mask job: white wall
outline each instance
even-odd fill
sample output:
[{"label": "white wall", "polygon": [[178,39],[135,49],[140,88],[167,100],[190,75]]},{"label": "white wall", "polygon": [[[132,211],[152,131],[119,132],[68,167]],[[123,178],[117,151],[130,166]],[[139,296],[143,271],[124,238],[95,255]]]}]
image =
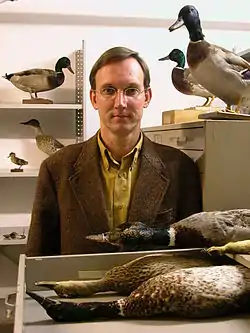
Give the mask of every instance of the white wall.
[{"label": "white wall", "polygon": [[[8,12],[7,19],[0,20],[1,50],[0,73],[11,72],[33,67],[53,67],[56,60],[63,55],[71,56],[74,51],[81,48],[81,40],[86,40],[86,89],[87,93],[86,116],[86,138],[94,134],[99,125],[97,114],[93,111],[88,99],[88,75],[91,67],[99,55],[108,48],[117,45],[123,45],[138,50],[148,63],[151,69],[153,96],[152,105],[145,111],[143,126],[160,125],[162,111],[174,108],[181,108],[204,102],[201,98],[190,97],[181,94],[175,90],[170,81],[171,70],[174,64],[158,62],[158,58],[168,53],[172,48],[177,47],[185,51],[188,41],[188,34],[184,28],[172,33],[168,33],[168,25],[164,28],[149,28],[145,27],[137,28],[126,26],[130,23],[124,18],[133,17],[155,19],[154,24],[162,23],[161,19],[167,19],[166,23],[170,22],[176,18],[179,10],[186,2],[177,0],[168,7],[166,1],[162,0],[147,3],[139,1],[108,1],[108,7],[106,1],[60,0],[19,0],[13,3],[8,2],[0,5],[0,16],[5,17]],[[247,10],[250,6],[248,1],[237,1],[237,6],[231,6],[225,1],[217,2],[193,1],[200,12],[202,21],[229,21],[238,22],[249,21]],[[249,47],[249,31],[220,31],[219,30],[203,30],[208,40],[230,49],[235,47],[238,52]],[[87,17],[87,15],[95,15],[97,24],[101,24],[102,20],[98,16],[119,17],[116,24],[120,24],[124,27],[113,27],[74,25],[74,18],[68,25],[70,15]],[[55,91],[41,94],[41,96],[52,97],[55,102],[74,102],[74,94],[73,90],[74,78],[68,72],[64,86]],[[3,78],[0,82],[0,102],[18,102],[27,95],[19,91]],[[1,21],[20,21],[20,15],[27,15],[27,24],[1,23]],[[46,25],[46,15],[39,19],[42,13],[55,15],[50,25]],[[143,23],[144,27],[149,21],[145,19]],[[63,23],[66,25],[57,25]]]},{"label": "white wall", "polygon": [[[158,59],[170,52],[172,48],[178,47],[185,51],[188,43],[188,34],[185,28],[172,33],[167,30],[168,26],[175,20],[180,9],[187,2],[181,1],[174,1],[169,6],[165,0],[146,1],[118,1],[56,0],[19,0],[15,2],[7,2],[0,5],[0,34],[1,38],[0,75],[34,67],[44,67],[53,68],[55,63],[58,58],[65,55],[70,57],[74,65],[74,52],[82,47],[82,40],[85,40],[86,50],[85,86],[86,96],[86,139],[94,134],[99,126],[97,113],[92,108],[88,98],[89,85],[88,76],[93,63],[106,49],[116,45],[122,45],[137,50],[147,62],[151,71],[153,98],[151,104],[145,111],[142,126],[149,126],[160,125],[162,111],[187,107],[203,103],[203,98],[185,96],[176,91],[171,82],[170,77],[174,63],[168,62],[159,62]],[[46,111],[0,110],[0,169],[7,169],[12,165],[6,157],[10,151],[15,151],[19,156],[29,160],[29,168],[38,168],[42,159],[47,156],[36,149],[32,131],[19,125],[19,122],[32,117],[39,117],[45,131],[53,134],[67,144],[74,141],[74,111]],[[230,49],[236,47],[237,52],[249,47],[249,31],[242,31],[237,29],[250,29],[250,24],[248,16],[249,1],[238,1],[237,6],[233,6],[224,0],[219,3],[215,1],[193,1],[199,10],[203,24],[211,29],[204,29],[207,40]],[[52,98],[55,103],[74,102],[74,76],[67,72],[64,85],[56,90],[40,94],[41,97]],[[22,92],[0,77],[0,103],[19,103],[29,95]],[[210,27],[220,22],[222,30],[214,30]],[[231,23],[235,31],[227,30]],[[216,100],[215,105],[224,105]],[[131,17],[138,18],[131,21]],[[229,25],[225,23],[232,21]]]}]

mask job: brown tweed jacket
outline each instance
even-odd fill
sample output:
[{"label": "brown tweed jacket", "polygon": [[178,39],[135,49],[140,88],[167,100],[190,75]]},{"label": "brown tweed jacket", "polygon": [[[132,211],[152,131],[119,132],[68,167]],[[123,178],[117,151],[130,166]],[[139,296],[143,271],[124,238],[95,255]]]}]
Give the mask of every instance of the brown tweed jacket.
[{"label": "brown tweed jacket", "polygon": [[[31,221],[26,250],[28,256],[71,254],[106,252],[116,251],[113,246],[97,244],[89,240],[85,240],[86,235],[108,231],[108,220],[100,168],[100,155],[97,143],[97,135],[84,142],[67,146],[43,161],[40,168],[34,202]],[[185,154],[179,150],[168,146],[158,144],[151,141],[144,134],[144,139],[140,158],[139,173],[129,211],[128,222],[139,221],[156,226],[167,226],[194,213],[202,210],[201,187],[198,169],[194,162]]]}]

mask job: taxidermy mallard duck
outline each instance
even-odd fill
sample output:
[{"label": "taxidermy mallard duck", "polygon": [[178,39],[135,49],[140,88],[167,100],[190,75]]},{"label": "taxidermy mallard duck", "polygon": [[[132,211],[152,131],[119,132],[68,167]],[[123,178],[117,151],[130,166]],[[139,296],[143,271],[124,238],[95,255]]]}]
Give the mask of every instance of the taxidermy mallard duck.
[{"label": "taxidermy mallard duck", "polygon": [[227,110],[231,111],[231,107],[236,106],[236,111],[239,112],[241,106],[245,107],[250,105],[250,81],[246,76],[242,75],[242,72],[250,68],[250,63],[235,53],[220,46],[212,44],[205,40],[200,21],[199,13],[195,7],[190,5],[186,5],[180,10],[177,21],[168,28],[170,32],[175,30],[185,25],[189,33],[190,42],[189,42],[187,50],[187,62],[192,75],[200,84],[217,97],[219,98],[227,104]]},{"label": "taxidermy mallard duck", "polygon": [[36,119],[30,119],[29,121],[19,123],[27,126],[31,126],[35,131],[35,137],[37,148],[48,155],[52,155],[54,153],[58,150],[64,147],[64,145],[53,137],[53,136],[45,134],[44,133],[42,129],[38,120]]},{"label": "taxidermy mallard duck", "polygon": [[38,68],[35,68],[9,74],[6,73],[3,77],[11,82],[15,86],[22,91],[29,92],[31,98],[34,99],[33,93],[35,94],[35,98],[38,98],[37,93],[40,92],[52,90],[59,87],[64,83],[65,77],[63,70],[63,68],[67,68],[70,72],[74,74],[73,68],[72,70],[71,65],[70,59],[66,57],[61,57],[57,62],[55,66],[55,70]]},{"label": "taxidermy mallard duck", "polygon": [[[153,249],[158,246],[163,249],[171,248],[192,248],[197,247],[204,248],[208,248],[207,252],[211,252],[217,250],[213,247],[222,247],[220,251],[222,252],[225,245],[231,242],[250,240],[250,213],[250,209],[233,209],[233,210],[202,212],[191,215],[165,228],[155,228],[140,222],[122,224],[113,230],[102,234],[90,235],[85,238],[98,242],[110,243],[118,247],[121,251]],[[234,243],[238,247],[235,251],[242,253],[250,253],[250,241],[246,245],[247,246],[240,249],[240,243]],[[234,251],[232,246],[231,251]]]},{"label": "taxidermy mallard duck", "polygon": [[13,152],[10,152],[8,158],[10,158],[11,162],[19,166],[19,170],[20,169],[23,167],[21,166],[28,165],[28,161],[25,160],[16,156],[17,155]]},{"label": "taxidermy mallard duck", "polygon": [[104,302],[87,302],[65,301],[53,298],[43,297],[36,293],[26,290],[27,294],[41,305],[53,320],[61,322],[84,322],[103,319],[128,318],[143,318],[161,315],[161,319],[165,315],[167,320],[169,315],[180,317],[198,318],[215,317],[249,312],[250,300],[250,272],[249,268],[236,264],[232,261],[214,263],[206,258],[176,255],[158,254],[150,254],[111,269],[100,280],[80,281],[60,281],[56,282],[44,281],[37,282],[36,285],[52,289],[61,297],[80,297],[92,295],[97,292],[114,291],[123,296],[116,300]]},{"label": "taxidermy mallard duck", "polygon": [[215,97],[208,90],[203,87],[195,80],[190,72],[189,68],[185,68],[185,55],[181,50],[177,49],[173,49],[168,56],[159,59],[159,61],[170,60],[178,64],[173,68],[171,77],[174,87],[180,92],[184,94],[189,95],[197,96],[206,98],[205,103],[201,106],[210,106]]}]

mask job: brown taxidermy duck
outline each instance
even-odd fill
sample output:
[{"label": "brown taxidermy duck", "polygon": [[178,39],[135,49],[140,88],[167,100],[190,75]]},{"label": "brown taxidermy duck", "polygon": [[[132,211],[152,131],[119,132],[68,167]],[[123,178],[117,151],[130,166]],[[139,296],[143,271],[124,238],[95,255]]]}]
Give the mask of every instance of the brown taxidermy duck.
[{"label": "brown taxidermy duck", "polygon": [[172,82],[174,86],[177,90],[183,94],[197,96],[206,98],[205,103],[201,106],[210,106],[216,96],[212,94],[195,80],[190,72],[189,68],[185,68],[185,55],[181,50],[177,49],[173,49],[168,56],[159,59],[159,61],[170,60],[178,64],[173,68],[171,76]]},{"label": "brown taxidermy duck", "polygon": [[55,66],[55,70],[49,69],[35,68],[9,74],[6,73],[3,77],[8,80],[16,87],[21,90],[29,93],[31,98],[36,98],[38,98],[37,93],[51,90],[55,89],[59,87],[64,83],[65,77],[63,70],[65,68],[69,70],[73,75],[74,73],[72,68],[70,59],[66,57],[61,57],[57,62]]},{"label": "brown taxidermy duck", "polygon": [[240,112],[240,108],[241,106],[245,108],[250,105],[250,81],[246,74],[246,70],[250,70],[250,63],[235,53],[220,46],[206,42],[202,29],[198,11],[194,6],[186,5],[179,11],[178,18],[174,24],[169,27],[169,31],[171,32],[185,25],[189,33],[189,37],[190,39],[187,50],[187,62],[192,75],[200,84],[217,97],[226,103],[228,111],[231,111],[232,107],[236,106],[236,112]]},{"label": "brown taxidermy duck", "polygon": [[19,166],[19,170],[20,169],[23,167],[21,166],[28,165],[28,161],[25,160],[16,156],[17,155],[13,152],[10,152],[8,158],[10,158],[11,162]]},{"label": "brown taxidermy duck", "polygon": [[[39,281],[36,285],[54,290],[61,299],[44,297],[27,289],[26,293],[43,307],[50,318],[59,322],[86,322],[103,319],[128,318],[136,318],[141,319],[151,317],[160,316],[166,319],[170,316],[198,319],[203,318],[210,318],[249,312],[250,300],[250,269],[230,261],[212,262],[210,258],[195,257],[182,255],[150,254],[111,269],[99,280],[81,281]],[[90,296],[96,293],[109,291],[115,292],[122,297],[112,301],[103,302],[85,301],[65,301],[61,298],[68,297],[72,298]]]},{"label": "brown taxidermy duck", "polygon": [[34,128],[35,132],[35,138],[37,147],[43,152],[48,155],[52,155],[53,154],[57,151],[64,147],[64,145],[52,136],[44,133],[42,129],[38,120],[36,119],[31,119],[25,122],[21,122],[20,124]]}]

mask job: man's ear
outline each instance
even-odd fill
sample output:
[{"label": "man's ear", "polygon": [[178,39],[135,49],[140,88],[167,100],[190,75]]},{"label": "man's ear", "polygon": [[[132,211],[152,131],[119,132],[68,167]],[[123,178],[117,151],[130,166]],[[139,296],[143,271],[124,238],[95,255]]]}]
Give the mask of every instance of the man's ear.
[{"label": "man's ear", "polygon": [[92,88],[90,91],[90,100],[94,109],[97,110],[97,103],[96,96],[97,98],[96,94],[96,90],[95,92]]},{"label": "man's ear", "polygon": [[144,106],[142,107],[147,108],[152,98],[152,91],[150,87],[145,91],[145,99]]}]

